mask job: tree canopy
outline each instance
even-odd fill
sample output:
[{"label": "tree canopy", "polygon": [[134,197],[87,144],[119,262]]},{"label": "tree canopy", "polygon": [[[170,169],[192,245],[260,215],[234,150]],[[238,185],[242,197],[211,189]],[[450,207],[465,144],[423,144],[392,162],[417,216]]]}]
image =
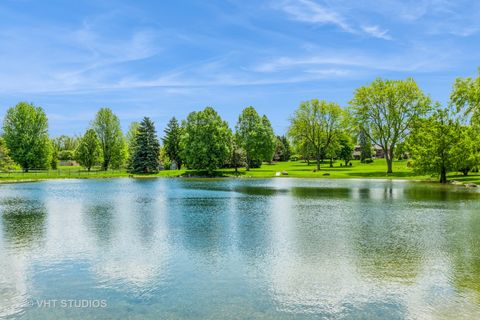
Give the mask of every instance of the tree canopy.
[{"label": "tree canopy", "polygon": [[353,99],[350,102],[355,120],[366,136],[375,144],[380,146],[384,152],[387,165],[387,173],[392,173],[392,165],[395,146],[400,142],[405,139],[409,131],[414,128],[416,121],[423,116],[425,116],[431,108],[430,100],[421,90],[413,79],[409,78],[405,80],[386,80],[378,78],[369,85],[356,89]]},{"label": "tree canopy", "polygon": [[95,131],[99,139],[102,152],[103,163],[102,164],[102,169],[106,170],[111,166],[117,167],[123,164],[127,155],[127,146],[121,130],[119,119],[109,108],[101,108],[97,113],[92,125],[92,127]]},{"label": "tree canopy", "polygon": [[32,104],[21,102],[14,107],[8,109],[3,123],[4,139],[7,147],[10,151],[10,157],[17,163],[27,172],[33,168],[49,168],[50,162],[52,155],[52,145],[48,135],[48,122],[46,114],[41,107],[36,107]]},{"label": "tree canopy", "polygon": [[80,140],[77,148],[75,151],[75,157],[78,162],[89,171],[95,165],[101,160],[101,150],[100,143],[96,134],[95,130],[90,128],[86,132]]},{"label": "tree canopy", "polygon": [[209,175],[212,175],[216,169],[220,168],[228,162],[230,158],[232,133],[226,122],[222,120],[215,110],[211,107],[206,107],[203,111],[193,112],[189,114],[187,118],[183,123],[183,132],[181,144],[183,150],[182,157],[185,161],[188,168],[199,170],[206,170]]},{"label": "tree canopy", "polygon": [[326,155],[327,150],[332,143],[335,135],[339,132],[342,121],[342,115],[343,111],[339,105],[333,102],[329,102],[322,100],[313,99],[302,103],[291,118],[290,121],[289,136],[297,143],[307,150],[311,150],[317,161],[317,170],[320,170],[320,162]]}]

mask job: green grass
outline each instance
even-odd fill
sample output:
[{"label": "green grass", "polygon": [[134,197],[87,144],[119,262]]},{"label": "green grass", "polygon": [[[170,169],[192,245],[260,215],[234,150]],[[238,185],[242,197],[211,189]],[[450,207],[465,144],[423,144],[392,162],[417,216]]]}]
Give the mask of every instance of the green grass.
[{"label": "green grass", "polygon": [[[243,168],[237,173],[232,169],[222,169],[217,171],[216,175],[226,177],[265,178],[271,178],[276,177],[277,172],[285,172],[289,173],[280,177],[311,178],[342,179],[348,178],[365,179],[395,179],[418,180],[431,180],[436,181],[438,177],[416,175],[411,168],[407,168],[407,161],[394,161],[393,174],[386,175],[386,163],[384,159],[377,159],[373,163],[367,164],[360,163],[359,161],[352,161],[352,167],[341,166],[342,161],[338,161],[334,162],[334,167],[330,168],[328,162],[322,163],[320,171],[315,172],[316,166],[314,162],[309,165],[302,161],[281,162],[270,164],[264,163],[261,168],[257,168],[247,171]],[[124,170],[113,170],[105,171],[95,170],[88,172],[79,167],[61,167],[57,170],[41,171],[35,171],[27,173],[20,172],[0,173],[0,182],[29,181],[48,179],[79,178],[100,178],[123,177],[167,177],[190,176],[194,177],[203,176],[207,176],[205,172],[194,171],[190,170],[165,170],[155,175],[132,175]],[[480,174],[472,174],[466,176],[455,174],[450,174],[448,180],[455,180],[465,183],[475,183],[480,184]]]}]

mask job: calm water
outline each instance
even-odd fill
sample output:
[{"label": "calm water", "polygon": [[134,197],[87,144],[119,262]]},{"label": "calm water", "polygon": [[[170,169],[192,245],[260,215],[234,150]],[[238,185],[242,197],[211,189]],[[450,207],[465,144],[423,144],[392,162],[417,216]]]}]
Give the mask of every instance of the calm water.
[{"label": "calm water", "polygon": [[[445,188],[416,183],[383,181],[274,179],[270,180],[209,180],[155,179],[149,180],[114,179],[110,180],[73,180],[7,185],[0,185],[0,318],[29,319],[341,319],[480,319],[480,193],[460,187]],[[55,305],[41,305],[45,300],[58,300]],[[82,301],[89,303],[90,307],[81,308]]]}]

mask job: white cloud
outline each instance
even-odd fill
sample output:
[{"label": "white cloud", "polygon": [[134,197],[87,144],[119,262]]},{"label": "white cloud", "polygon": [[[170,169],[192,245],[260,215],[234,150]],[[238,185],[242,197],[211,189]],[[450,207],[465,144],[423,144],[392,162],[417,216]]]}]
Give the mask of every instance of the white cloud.
[{"label": "white cloud", "polygon": [[378,26],[374,25],[375,26],[363,26],[362,29],[364,32],[376,38],[378,38],[386,40],[392,40],[392,37],[388,34],[388,30],[384,29],[382,29]]},{"label": "white cloud", "polygon": [[343,30],[349,32],[355,32],[348,24],[344,19],[344,18],[334,11],[313,1],[309,0],[287,0],[282,3],[280,8],[294,19],[300,21],[315,24],[332,24],[337,26]]}]

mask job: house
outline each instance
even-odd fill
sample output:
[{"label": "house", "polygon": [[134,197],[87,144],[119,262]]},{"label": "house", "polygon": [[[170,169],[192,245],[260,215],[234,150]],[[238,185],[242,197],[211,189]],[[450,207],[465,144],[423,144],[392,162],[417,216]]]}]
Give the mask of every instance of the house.
[{"label": "house", "polygon": [[[385,154],[381,146],[378,145],[374,145],[372,148],[372,158],[384,158]],[[362,150],[360,145],[356,145],[353,152],[353,159],[358,160],[360,160]]]}]

